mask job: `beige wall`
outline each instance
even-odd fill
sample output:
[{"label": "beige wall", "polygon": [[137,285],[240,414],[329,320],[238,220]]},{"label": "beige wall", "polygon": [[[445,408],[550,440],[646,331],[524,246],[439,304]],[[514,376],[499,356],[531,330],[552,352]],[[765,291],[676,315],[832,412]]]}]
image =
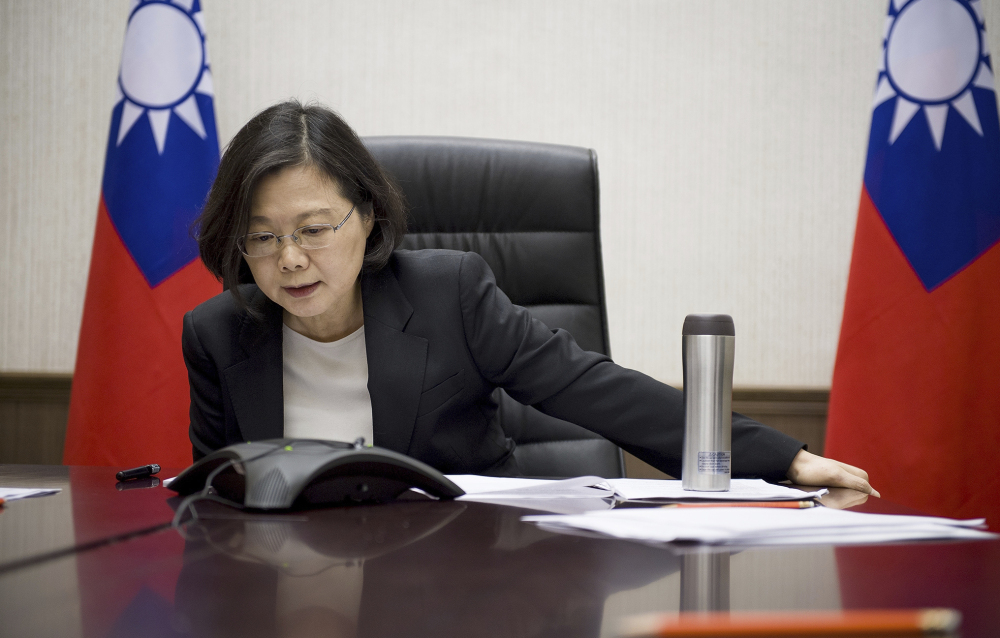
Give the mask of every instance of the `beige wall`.
[{"label": "beige wall", "polygon": [[[647,0],[331,1],[204,0],[220,134],[224,144],[254,111],[288,96],[321,100],[338,110],[363,134],[439,134],[522,139],[594,147],[600,157],[605,262],[613,353],[618,361],[672,383],[680,379],[680,325],[686,313],[716,311],[733,313],[738,329],[736,385],[827,387],[833,366],[864,159],[871,98],[886,4],[885,0]],[[125,0],[0,0],[0,232],[0,371],[72,371],[114,86],[129,2]],[[983,2],[993,51],[1000,50],[1000,0]]]}]

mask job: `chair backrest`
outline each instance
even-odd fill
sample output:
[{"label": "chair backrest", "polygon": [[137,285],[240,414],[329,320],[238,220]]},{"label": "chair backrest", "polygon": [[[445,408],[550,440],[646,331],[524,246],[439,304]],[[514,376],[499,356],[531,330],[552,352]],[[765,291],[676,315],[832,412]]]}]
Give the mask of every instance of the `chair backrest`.
[{"label": "chair backrest", "polygon": [[[365,144],[400,185],[410,207],[409,231],[401,248],[442,248],[478,252],[492,268],[500,288],[516,303],[550,327],[567,329],[582,348],[606,354],[610,353],[599,228],[599,187],[596,154],[590,149],[535,143],[464,138],[408,137],[366,137]],[[624,476],[622,452],[611,442],[578,426],[548,416],[531,407],[520,404],[498,389],[502,428],[518,444],[515,453],[522,475],[553,477],[596,475],[610,478]]]}]

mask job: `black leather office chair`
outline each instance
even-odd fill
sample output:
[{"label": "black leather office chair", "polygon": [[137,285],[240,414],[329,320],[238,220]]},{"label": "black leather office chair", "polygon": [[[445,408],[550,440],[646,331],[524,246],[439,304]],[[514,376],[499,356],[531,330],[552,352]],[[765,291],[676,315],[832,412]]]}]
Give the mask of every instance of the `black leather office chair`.
[{"label": "black leather office chair", "polygon": [[[596,154],[590,149],[534,143],[445,137],[371,137],[363,140],[378,160],[398,181],[410,207],[410,225],[402,249],[442,248],[478,252],[492,268],[499,286],[515,302],[550,327],[567,329],[584,349],[609,354],[609,346],[599,228],[599,190]],[[623,453],[611,442],[578,426],[547,416],[531,407],[520,404],[498,389],[501,424],[517,444],[515,455],[524,476],[564,477],[583,475],[624,477]]]}]

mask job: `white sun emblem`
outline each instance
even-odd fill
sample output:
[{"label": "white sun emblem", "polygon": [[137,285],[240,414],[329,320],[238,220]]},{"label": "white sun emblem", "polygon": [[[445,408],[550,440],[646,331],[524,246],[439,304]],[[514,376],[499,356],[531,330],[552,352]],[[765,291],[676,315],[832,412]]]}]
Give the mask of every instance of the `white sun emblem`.
[{"label": "white sun emblem", "polygon": [[179,0],[142,2],[133,0],[133,11],[129,20],[125,37],[115,103],[125,100],[117,136],[119,146],[142,115],[147,112],[158,153],[163,155],[171,110],[203,140],[207,136],[194,94],[213,95],[213,88],[204,36],[202,12],[191,13],[193,0]]},{"label": "white sun emblem", "polygon": [[988,51],[979,0],[969,3],[975,15],[956,0],[892,0],[898,15],[886,19],[886,42],[878,71],[884,71],[876,90],[873,108],[894,97],[896,101],[889,142],[893,144],[918,111],[923,108],[936,150],[941,150],[949,105],[982,137],[983,132],[971,90],[972,86],[993,90],[993,76],[985,61]]}]

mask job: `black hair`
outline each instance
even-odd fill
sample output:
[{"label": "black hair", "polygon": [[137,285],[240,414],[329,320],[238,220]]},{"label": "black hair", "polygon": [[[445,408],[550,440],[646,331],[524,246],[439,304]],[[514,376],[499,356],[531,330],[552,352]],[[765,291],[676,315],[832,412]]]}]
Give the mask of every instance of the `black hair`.
[{"label": "black hair", "polygon": [[229,289],[240,308],[248,307],[238,287],[242,283],[253,283],[254,279],[237,245],[237,240],[247,233],[255,189],[263,178],[288,166],[313,166],[338,185],[342,196],[349,200],[366,220],[374,216],[373,229],[367,240],[362,272],[376,272],[386,265],[392,252],[401,242],[406,230],[406,208],[402,192],[374,158],[351,127],[336,113],[323,105],[304,105],[294,99],[270,107],[252,117],[235,136],[224,152],[204,209],[195,226],[201,259],[209,270]]}]

